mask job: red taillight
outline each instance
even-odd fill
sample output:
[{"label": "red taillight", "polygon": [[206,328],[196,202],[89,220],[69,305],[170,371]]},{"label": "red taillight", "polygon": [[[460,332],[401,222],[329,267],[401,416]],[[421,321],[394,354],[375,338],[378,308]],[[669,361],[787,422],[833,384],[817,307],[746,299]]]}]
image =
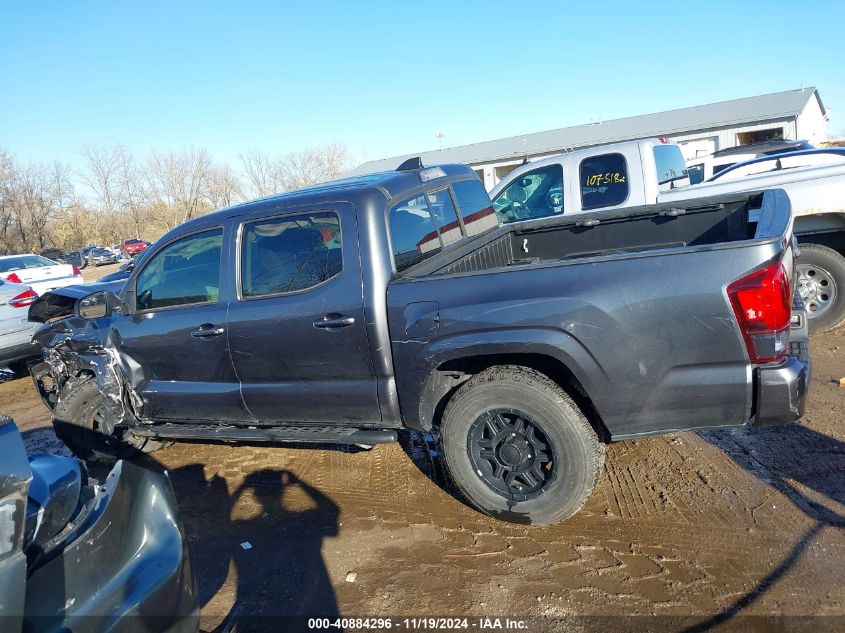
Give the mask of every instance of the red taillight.
[{"label": "red taillight", "polygon": [[72,266],[73,274],[75,276],[81,276],[82,274],[79,268],[75,265]]},{"label": "red taillight", "polygon": [[31,305],[39,296],[31,289],[27,289],[26,291],[16,296],[9,301],[9,305],[19,308]]},{"label": "red taillight", "polygon": [[9,281],[13,283],[19,284],[23,283],[19,276],[15,273],[10,274],[5,277]]},{"label": "red taillight", "polygon": [[791,291],[790,282],[783,264],[778,262],[732,283],[728,286],[727,291],[751,360],[756,363],[770,362],[787,355],[789,344],[789,328],[791,313]]}]

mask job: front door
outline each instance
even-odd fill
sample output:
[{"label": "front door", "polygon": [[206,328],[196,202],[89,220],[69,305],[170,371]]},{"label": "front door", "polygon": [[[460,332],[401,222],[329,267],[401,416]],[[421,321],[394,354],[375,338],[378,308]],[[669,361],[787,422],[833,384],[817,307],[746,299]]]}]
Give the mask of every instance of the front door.
[{"label": "front door", "polygon": [[247,418],[228,348],[226,330],[227,297],[221,291],[228,266],[224,266],[228,232],[224,226],[217,226],[175,239],[163,245],[143,262],[143,266],[132,278],[127,288],[129,308],[128,314],[113,316],[113,326],[119,336],[119,344],[126,356],[132,383],[140,384],[138,391],[143,400],[143,417],[158,420],[205,421],[241,421]]},{"label": "front door", "polygon": [[329,209],[290,212],[269,217],[254,216],[241,225],[238,253],[238,296],[230,303],[228,332],[233,362],[242,387],[243,398],[250,412],[263,423],[285,423],[374,424],[380,421],[377,391],[362,304],[362,281],[357,249],[357,231],[355,211],[351,204],[339,203]]}]

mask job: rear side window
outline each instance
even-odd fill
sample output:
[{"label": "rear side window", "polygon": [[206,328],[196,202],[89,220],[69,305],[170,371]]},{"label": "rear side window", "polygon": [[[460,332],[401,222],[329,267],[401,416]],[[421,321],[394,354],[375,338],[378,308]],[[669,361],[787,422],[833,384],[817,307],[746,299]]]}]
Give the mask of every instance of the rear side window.
[{"label": "rear side window", "polygon": [[466,235],[471,237],[498,226],[498,221],[488,194],[481,182],[473,180],[455,182],[452,186],[462,218]]},{"label": "rear side window", "polygon": [[220,279],[220,265],[222,241],[222,229],[215,229],[183,238],[168,245],[154,255],[138,276],[136,283],[136,309],[143,310],[215,302],[219,299]]},{"label": "rear side window", "polygon": [[661,191],[673,186],[673,183],[684,184],[679,181],[685,180],[688,176],[687,168],[680,149],[677,145],[667,144],[662,144],[653,146],[653,154],[655,161],[658,185]]},{"label": "rear side window", "polygon": [[580,181],[583,210],[615,206],[622,203],[628,198],[629,188],[627,166],[624,156],[618,153],[610,153],[587,158],[580,163]]},{"label": "rear side window", "polygon": [[306,290],[321,284],[339,275],[342,270],[342,249],[339,217],[333,213],[309,213],[264,220],[245,224],[242,231],[241,254],[241,293],[243,297],[258,297]]},{"label": "rear side window", "polygon": [[389,221],[392,249],[397,271],[400,272],[441,251],[442,247],[425,195],[421,194],[402,201],[393,207],[390,212]]}]

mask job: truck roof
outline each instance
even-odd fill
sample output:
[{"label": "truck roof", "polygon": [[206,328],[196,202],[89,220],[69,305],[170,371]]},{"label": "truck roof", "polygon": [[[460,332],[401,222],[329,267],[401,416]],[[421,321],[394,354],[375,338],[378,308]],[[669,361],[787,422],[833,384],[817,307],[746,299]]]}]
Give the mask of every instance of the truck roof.
[{"label": "truck roof", "polygon": [[[460,164],[444,164],[442,165],[424,166],[420,169],[405,169],[367,174],[334,180],[272,195],[231,206],[191,220],[181,226],[197,225],[233,216],[260,206],[271,206],[282,202],[286,205],[337,200],[337,193],[342,191],[345,196],[354,196],[369,192],[378,192],[388,200],[420,187],[424,182],[435,186],[440,179],[445,184],[459,177],[478,177],[470,167]],[[438,167],[445,175],[425,181],[422,180],[422,173]]]}]

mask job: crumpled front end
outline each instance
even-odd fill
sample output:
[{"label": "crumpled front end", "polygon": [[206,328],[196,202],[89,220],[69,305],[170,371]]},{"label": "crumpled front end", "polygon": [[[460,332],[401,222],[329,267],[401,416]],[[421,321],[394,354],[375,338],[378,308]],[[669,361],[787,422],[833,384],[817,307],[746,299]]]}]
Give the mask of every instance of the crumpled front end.
[{"label": "crumpled front end", "polygon": [[86,374],[94,375],[99,390],[103,396],[103,407],[110,424],[131,426],[138,423],[143,403],[133,386],[142,383],[141,367],[127,355],[122,353],[118,332],[108,327],[108,319],[86,320],[72,313],[63,315],[59,312],[38,329],[33,336],[33,342],[42,347],[42,360],[30,362],[30,371],[37,390],[45,404],[52,410],[61,397],[64,385],[71,379]]}]

